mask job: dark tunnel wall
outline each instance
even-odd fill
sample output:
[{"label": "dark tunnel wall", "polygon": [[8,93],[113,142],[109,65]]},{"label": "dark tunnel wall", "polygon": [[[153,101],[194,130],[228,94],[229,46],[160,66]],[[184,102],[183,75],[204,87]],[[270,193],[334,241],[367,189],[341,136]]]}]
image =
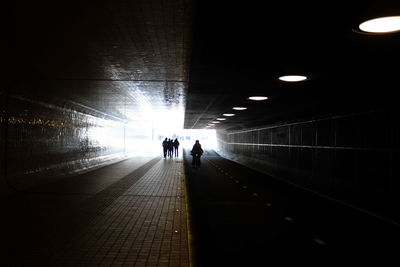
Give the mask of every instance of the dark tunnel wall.
[{"label": "dark tunnel wall", "polygon": [[1,93],[2,112],[0,117],[1,137],[1,170],[0,195],[5,195],[15,190],[24,190],[33,186],[42,184],[73,173],[85,171],[119,160],[125,157],[127,150],[125,146],[125,132],[126,124],[122,121],[110,119],[102,114],[97,114],[93,111],[85,113],[81,106],[74,106],[73,102],[57,103],[49,103],[19,95]]},{"label": "dark tunnel wall", "polygon": [[217,132],[218,139],[219,153],[224,156],[247,166],[336,199],[393,219],[399,222],[400,198],[398,192],[400,175],[398,166],[399,160],[398,146],[400,142],[398,121],[400,116],[398,110],[387,110],[333,117],[272,126],[237,132]]}]

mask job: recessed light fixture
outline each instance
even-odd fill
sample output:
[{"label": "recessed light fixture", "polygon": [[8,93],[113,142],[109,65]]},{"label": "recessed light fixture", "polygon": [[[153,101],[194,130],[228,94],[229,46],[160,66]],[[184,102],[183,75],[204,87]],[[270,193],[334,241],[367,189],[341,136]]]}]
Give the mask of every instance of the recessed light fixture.
[{"label": "recessed light fixture", "polygon": [[226,118],[217,118],[217,120],[222,121],[226,120]]},{"label": "recessed light fixture", "polygon": [[234,110],[245,110],[248,108],[246,107],[233,107]]},{"label": "recessed light fixture", "polygon": [[229,117],[235,116],[235,114],[230,113],[226,113],[221,115]]},{"label": "recessed light fixture", "polygon": [[369,20],[368,20],[364,22],[359,25],[360,30],[365,31],[363,32],[378,33],[391,33],[393,32],[400,31],[400,16],[390,16],[386,17],[377,18]]},{"label": "recessed light fixture", "polygon": [[210,123],[217,124],[221,122],[218,121],[213,121]]},{"label": "recessed light fixture", "polygon": [[296,82],[303,81],[307,79],[307,77],[302,75],[287,75],[279,77],[279,80],[287,82]]},{"label": "recessed light fixture", "polygon": [[252,96],[248,98],[251,100],[258,101],[268,100],[267,99],[269,98],[265,96]]}]

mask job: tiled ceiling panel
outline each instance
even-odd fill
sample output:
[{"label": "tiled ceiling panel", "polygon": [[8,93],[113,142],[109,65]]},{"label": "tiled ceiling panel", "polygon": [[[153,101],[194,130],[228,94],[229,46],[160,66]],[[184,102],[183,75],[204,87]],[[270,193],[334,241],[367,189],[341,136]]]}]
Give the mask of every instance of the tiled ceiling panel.
[{"label": "tiled ceiling panel", "polygon": [[121,111],[130,109],[130,115],[142,112],[143,102],[150,108],[159,111],[165,109],[183,109],[187,84],[188,59],[190,44],[190,31],[191,3],[186,0],[133,0],[131,1],[40,1],[33,3],[27,1],[15,3],[11,13],[14,18],[9,40],[10,64],[8,77],[12,77],[12,93],[26,95],[36,98],[57,98],[61,101],[73,101],[124,119],[125,115]]}]

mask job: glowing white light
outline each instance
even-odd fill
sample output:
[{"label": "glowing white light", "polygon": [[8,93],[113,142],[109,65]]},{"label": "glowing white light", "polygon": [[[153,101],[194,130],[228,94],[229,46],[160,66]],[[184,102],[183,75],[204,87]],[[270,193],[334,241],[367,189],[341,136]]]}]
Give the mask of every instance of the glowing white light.
[{"label": "glowing white light", "polygon": [[226,113],[222,115],[224,116],[231,117],[231,116],[235,116],[235,114],[230,113]]},{"label": "glowing white light", "polygon": [[210,123],[217,124],[221,122],[218,121],[213,121]]},{"label": "glowing white light", "polygon": [[226,118],[217,118],[217,120],[222,121],[226,120]]},{"label": "glowing white light", "polygon": [[267,99],[269,98],[265,96],[252,96],[248,98],[251,100],[258,101],[268,100]]},{"label": "glowing white light", "polygon": [[391,16],[387,17],[384,17],[372,19],[364,22],[359,25],[359,27],[362,31],[376,33],[389,33],[393,32],[400,31],[400,16]]},{"label": "glowing white light", "polygon": [[97,127],[88,127],[87,134],[90,139],[92,144],[101,147],[111,147],[116,148],[122,150],[124,146],[124,138],[123,133],[121,130],[122,124],[118,124],[117,122],[101,119],[90,119],[90,120],[97,123],[97,125],[102,125]]},{"label": "glowing white light", "polygon": [[234,110],[245,110],[248,108],[244,107],[233,107]]},{"label": "glowing white light", "polygon": [[302,75],[287,75],[279,77],[279,80],[287,82],[296,82],[303,81],[307,79],[307,77]]},{"label": "glowing white light", "polygon": [[216,132],[214,129],[183,129],[180,133],[181,136],[186,138],[180,141],[182,148],[187,148],[191,149],[193,146],[195,142],[195,140],[199,140],[201,144],[203,149],[217,149]]}]

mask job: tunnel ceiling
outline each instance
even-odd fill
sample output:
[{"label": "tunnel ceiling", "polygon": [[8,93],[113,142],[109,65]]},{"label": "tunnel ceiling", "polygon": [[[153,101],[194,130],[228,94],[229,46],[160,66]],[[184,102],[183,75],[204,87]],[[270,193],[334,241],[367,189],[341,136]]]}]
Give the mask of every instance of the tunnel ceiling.
[{"label": "tunnel ceiling", "polygon": [[[397,106],[399,101],[395,95],[399,88],[397,80],[400,76],[400,37],[399,33],[384,35],[370,35],[359,32],[358,25],[365,20],[382,16],[400,15],[399,1],[332,1],[328,2],[302,1],[218,1],[204,0],[197,2],[191,58],[190,75],[185,120],[185,128],[204,128],[207,124],[226,113],[236,113],[235,117],[228,117],[212,128],[230,130],[234,130],[284,122],[315,118],[337,114]],[[287,83],[279,81],[278,77],[290,74],[306,75],[310,79],[297,83]],[[251,95],[260,95],[270,97],[265,101],[255,102],[247,99]],[[244,106],[249,109],[242,111],[231,110],[235,106]]]},{"label": "tunnel ceiling", "polygon": [[[2,90],[11,94],[65,106],[72,105],[77,109],[123,120],[145,117],[148,112],[175,110],[185,114],[184,127],[190,129],[201,129],[224,113],[237,114],[216,125],[217,129],[231,130],[333,114],[397,105],[396,92],[400,75],[399,61],[400,33],[385,35],[369,35],[356,32],[358,23],[374,17],[400,14],[399,1],[336,1],[327,3],[274,1],[234,1],[146,0],[124,1],[43,1],[14,1],[5,20],[8,47],[5,51],[6,78],[2,83]],[[310,77],[307,81],[289,84],[276,80],[280,75],[301,74]],[[269,97],[268,101],[254,102],[246,99],[252,95],[264,95]],[[245,111],[233,111],[232,106],[247,106]]]},{"label": "tunnel ceiling", "polygon": [[7,17],[8,45],[7,84],[3,84],[10,94],[64,106],[72,105],[74,109],[81,109],[86,112],[122,120],[139,119],[153,113],[173,110],[182,113],[182,124],[187,84],[188,55],[190,40],[190,2],[181,0],[95,1],[14,1]]}]

